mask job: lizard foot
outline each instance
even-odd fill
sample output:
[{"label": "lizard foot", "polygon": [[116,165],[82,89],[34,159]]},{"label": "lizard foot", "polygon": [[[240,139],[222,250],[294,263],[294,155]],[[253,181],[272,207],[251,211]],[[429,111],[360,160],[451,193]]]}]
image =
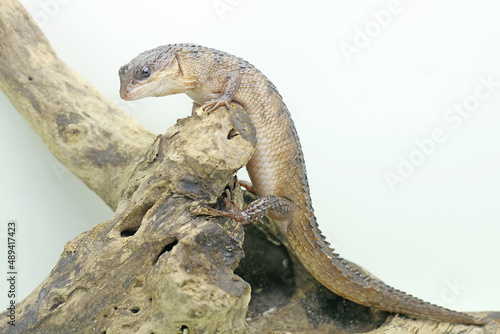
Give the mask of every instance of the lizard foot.
[{"label": "lizard foot", "polygon": [[220,97],[207,102],[202,106],[203,111],[205,111],[209,114],[213,111],[217,109],[222,106],[226,106],[229,110],[230,109],[229,102],[231,101],[224,98]]},{"label": "lizard foot", "polygon": [[232,199],[230,191],[227,189],[225,190],[226,196],[223,200],[225,204],[225,210],[220,210],[208,207],[204,208],[210,215],[215,216],[223,216],[231,218],[236,221],[237,224],[231,233],[233,235],[240,226],[245,225],[251,222],[245,214],[245,212],[238,208]]},{"label": "lizard foot", "polygon": [[249,224],[262,218],[271,211],[272,217],[276,219],[283,220],[289,219],[293,213],[295,206],[290,200],[276,196],[271,195],[262,197],[254,201],[247,206],[245,210],[239,209],[232,200],[230,191],[226,188],[226,197],[224,201],[226,208],[225,210],[219,210],[211,208],[206,208],[211,216],[225,216],[234,219],[237,224],[232,233],[234,233],[239,226]]}]

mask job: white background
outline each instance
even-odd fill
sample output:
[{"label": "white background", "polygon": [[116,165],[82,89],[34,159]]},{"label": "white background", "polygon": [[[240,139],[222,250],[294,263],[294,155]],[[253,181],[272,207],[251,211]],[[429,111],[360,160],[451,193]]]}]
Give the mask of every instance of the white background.
[{"label": "white background", "polygon": [[[155,133],[162,133],[178,119],[190,114],[191,102],[185,95],[147,99],[131,103],[120,102],[117,69],[139,53],[162,44],[192,42],[219,49],[243,57],[262,71],[278,87],[292,114],[302,141],[316,213],[321,228],[340,254],[365,267],[389,284],[427,300],[458,310],[500,310],[499,266],[500,130],[500,3],[496,1],[314,1],[248,0],[168,1],[27,0],[21,1],[40,24],[59,56],[131,116]],[[0,95],[0,218],[1,224],[0,269],[7,263],[5,240],[8,219],[18,221],[19,298],[23,298],[45,278],[56,263],[65,243],[95,225],[108,219],[113,213],[74,176],[66,172],[17,113],[4,95]],[[392,187],[386,180],[387,173],[404,172],[400,160],[413,161],[414,171]],[[443,133],[444,141],[427,145],[427,154],[415,142],[428,142],[437,128]],[[449,113],[453,106],[465,104],[472,110],[465,119]],[[0,308],[7,307],[7,287],[4,279],[0,279]],[[489,78],[496,86],[476,88]],[[356,53],[348,54],[341,49],[356,48]]]}]

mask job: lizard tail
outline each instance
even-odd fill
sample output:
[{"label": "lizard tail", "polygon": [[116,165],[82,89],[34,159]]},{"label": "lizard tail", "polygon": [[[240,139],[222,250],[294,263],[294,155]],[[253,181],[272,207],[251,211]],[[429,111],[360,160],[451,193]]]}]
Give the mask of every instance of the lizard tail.
[{"label": "lizard tail", "polygon": [[400,313],[419,318],[430,318],[435,320],[467,324],[482,325],[486,323],[469,315],[444,308],[424,301],[389,286],[377,279],[362,273],[355,265],[343,259],[331,249],[319,229],[313,214],[308,214],[293,221],[301,223],[291,223],[286,232],[288,241],[294,254],[315,279],[334,293],[359,304],[377,309],[396,313]]}]

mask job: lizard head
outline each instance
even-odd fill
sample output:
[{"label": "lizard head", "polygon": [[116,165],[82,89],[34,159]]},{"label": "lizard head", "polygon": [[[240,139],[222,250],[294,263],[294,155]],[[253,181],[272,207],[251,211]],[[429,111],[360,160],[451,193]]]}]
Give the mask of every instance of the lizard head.
[{"label": "lizard head", "polygon": [[123,100],[135,100],[152,96],[156,97],[186,92],[190,88],[187,80],[183,75],[176,53],[175,45],[166,45],[141,53],[127,64],[121,67],[119,71],[120,83],[120,95]]}]

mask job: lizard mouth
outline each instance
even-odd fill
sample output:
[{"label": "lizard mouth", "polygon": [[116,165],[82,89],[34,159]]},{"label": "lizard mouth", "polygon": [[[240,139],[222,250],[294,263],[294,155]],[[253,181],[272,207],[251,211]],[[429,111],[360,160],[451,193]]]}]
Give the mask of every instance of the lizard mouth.
[{"label": "lizard mouth", "polygon": [[130,101],[141,99],[148,96],[151,96],[151,89],[150,85],[139,83],[133,81],[129,83],[125,83],[120,86],[120,96],[123,100]]},{"label": "lizard mouth", "polygon": [[133,90],[127,85],[125,85],[120,88],[120,97],[124,100],[128,101],[133,100]]},{"label": "lizard mouth", "polygon": [[129,96],[126,90],[124,89],[120,89],[120,97],[124,100],[129,100]]}]

